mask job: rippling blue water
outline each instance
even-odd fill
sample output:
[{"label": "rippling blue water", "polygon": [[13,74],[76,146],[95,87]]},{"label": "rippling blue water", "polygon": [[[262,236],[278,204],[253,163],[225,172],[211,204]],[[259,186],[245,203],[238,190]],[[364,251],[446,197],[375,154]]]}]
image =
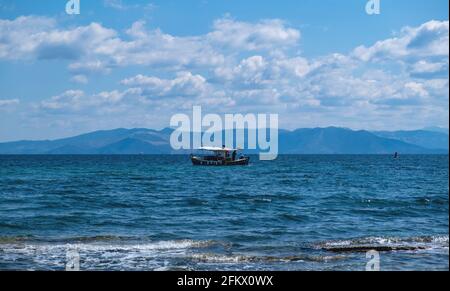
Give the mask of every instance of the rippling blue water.
[{"label": "rippling blue water", "polygon": [[364,270],[367,262],[365,249],[379,248],[381,270],[449,270],[448,230],[449,223],[448,155],[405,155],[396,160],[389,156],[281,156],[275,161],[259,161],[254,156],[249,166],[235,167],[193,167],[186,156],[143,156],[0,156],[0,269],[41,269],[60,270],[65,268],[66,252],[73,249],[79,252],[81,269],[150,270]]}]

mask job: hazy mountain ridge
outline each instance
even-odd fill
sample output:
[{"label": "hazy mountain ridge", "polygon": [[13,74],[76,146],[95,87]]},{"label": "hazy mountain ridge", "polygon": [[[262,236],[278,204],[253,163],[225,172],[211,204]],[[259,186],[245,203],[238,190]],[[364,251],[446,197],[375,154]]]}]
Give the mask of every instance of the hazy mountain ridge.
[{"label": "hazy mountain ridge", "polygon": [[373,132],[375,135],[386,138],[398,140],[408,143],[420,146],[425,148],[438,149],[449,149],[449,142],[448,135],[442,132],[421,130],[415,130],[413,131],[381,131]]},{"label": "hazy mountain ridge", "polygon": [[[385,131],[371,132],[363,130],[353,130],[335,127],[325,128],[303,128],[292,131],[284,130],[279,130],[279,154],[390,154],[397,151],[406,154],[431,154],[448,153],[448,135],[441,132],[421,130],[413,131],[397,131],[389,132]],[[172,129],[155,130],[142,128],[126,129],[118,129],[97,131],[63,139],[38,141],[21,141],[0,143],[0,154],[167,154],[186,153],[186,151],[174,151],[170,145],[170,136]]]}]

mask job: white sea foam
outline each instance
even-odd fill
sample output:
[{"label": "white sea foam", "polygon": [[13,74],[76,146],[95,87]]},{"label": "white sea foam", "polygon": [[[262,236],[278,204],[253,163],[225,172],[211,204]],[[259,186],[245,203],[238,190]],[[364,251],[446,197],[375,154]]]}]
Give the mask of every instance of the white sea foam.
[{"label": "white sea foam", "polygon": [[79,255],[82,262],[81,268],[90,269],[136,269],[147,270],[165,267],[165,262],[169,259],[186,257],[187,251],[207,247],[217,243],[213,241],[171,240],[169,241],[163,241],[139,243],[110,242],[76,243],[48,243],[32,242],[10,243],[1,244],[2,260],[6,263],[13,263],[19,260],[23,260],[32,262],[36,269],[62,269],[65,267],[66,255],[68,251],[76,251]]},{"label": "white sea foam", "polygon": [[449,240],[448,235],[441,235],[437,236],[429,236],[407,237],[367,237],[343,240],[329,241],[320,243],[316,245],[316,248],[329,249],[327,250],[340,249],[344,249],[348,248],[348,250],[360,248],[368,248],[372,246],[375,248],[380,247],[392,247],[393,251],[397,248],[402,249],[420,250],[441,249],[448,250],[449,244]]}]

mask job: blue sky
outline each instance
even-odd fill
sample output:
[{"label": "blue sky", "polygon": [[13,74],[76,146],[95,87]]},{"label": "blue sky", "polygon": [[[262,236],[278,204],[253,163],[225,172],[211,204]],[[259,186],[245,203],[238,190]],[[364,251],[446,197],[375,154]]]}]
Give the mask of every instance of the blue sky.
[{"label": "blue sky", "polygon": [[209,113],[280,113],[280,127],[291,129],[301,127],[330,126],[371,129],[410,129],[428,126],[445,126],[448,122],[448,0],[381,0],[381,15],[368,15],[365,11],[366,0],[239,1],[229,0],[167,1],[81,0],[81,15],[66,15],[65,9],[66,0],[16,1],[0,0],[0,141],[64,137],[93,130],[126,127],[162,128],[168,126],[171,114],[191,111],[192,105],[200,105]]}]

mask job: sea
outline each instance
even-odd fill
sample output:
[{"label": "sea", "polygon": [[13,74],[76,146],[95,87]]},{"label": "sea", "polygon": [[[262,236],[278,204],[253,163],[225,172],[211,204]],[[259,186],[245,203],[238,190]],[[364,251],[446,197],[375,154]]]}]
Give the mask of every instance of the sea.
[{"label": "sea", "polygon": [[389,155],[282,155],[273,161],[259,161],[257,156],[252,156],[249,166],[219,167],[193,166],[187,155],[4,155],[0,157],[0,270],[64,270],[75,267],[81,270],[350,270],[364,271],[368,269],[391,270],[449,270],[449,155],[402,155],[396,159]]}]

